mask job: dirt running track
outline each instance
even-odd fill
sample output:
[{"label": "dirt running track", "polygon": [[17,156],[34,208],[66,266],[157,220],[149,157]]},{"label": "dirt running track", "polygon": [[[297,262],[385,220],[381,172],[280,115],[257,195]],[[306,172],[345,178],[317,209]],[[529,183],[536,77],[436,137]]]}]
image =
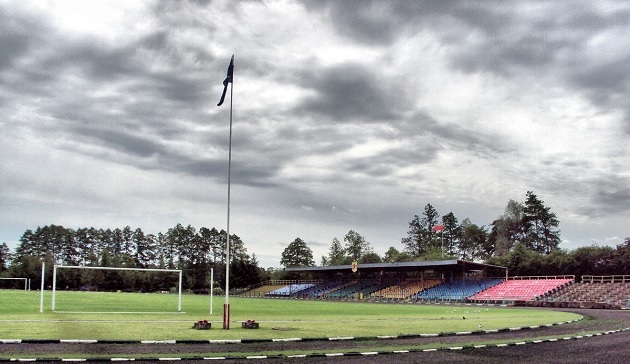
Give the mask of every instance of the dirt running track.
[{"label": "dirt running track", "polygon": [[[219,353],[234,352],[255,352],[265,350],[299,350],[309,353],[317,353],[323,350],[336,350],[347,352],[362,352],[388,346],[405,347],[433,343],[443,343],[453,347],[465,345],[472,342],[483,342],[497,340],[530,341],[534,338],[553,335],[575,336],[580,334],[624,329],[630,327],[630,311],[608,310],[567,310],[562,311],[577,312],[587,319],[575,323],[536,329],[475,335],[365,341],[313,341],[274,343],[230,344],[89,344],[0,344],[0,358],[20,354],[36,354],[54,358],[75,353],[87,354],[93,357],[109,358],[124,355],[150,354],[159,359],[160,354],[179,355],[186,358],[187,353],[204,352],[207,357],[213,352]],[[622,332],[585,338],[552,342],[532,343],[502,347],[471,348],[444,351],[325,357],[248,359],[230,359],[218,361],[223,363],[263,362],[268,364],[285,363],[358,363],[367,364],[388,362],[395,363],[449,363],[476,364],[503,363],[507,364],[534,363],[586,363],[590,364],[605,363],[630,363],[630,330]],[[178,363],[199,363],[208,361],[190,360],[183,360]]]}]

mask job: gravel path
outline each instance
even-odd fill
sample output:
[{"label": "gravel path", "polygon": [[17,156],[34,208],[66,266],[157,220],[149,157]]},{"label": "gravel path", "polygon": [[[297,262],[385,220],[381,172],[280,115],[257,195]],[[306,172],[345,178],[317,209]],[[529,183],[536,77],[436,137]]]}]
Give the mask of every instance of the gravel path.
[{"label": "gravel path", "polygon": [[[319,353],[323,350],[335,350],[358,353],[390,346],[414,348],[414,346],[433,343],[445,344],[450,347],[463,346],[475,342],[484,342],[496,340],[530,341],[534,338],[559,335],[573,336],[582,334],[624,329],[630,327],[630,311],[563,309],[565,311],[578,313],[585,316],[585,320],[569,324],[526,330],[474,335],[382,340],[359,340],[328,342],[324,341],[316,341],[234,344],[28,344],[0,344],[0,358],[12,357],[16,355],[45,355],[52,358],[80,353],[95,357],[109,358],[125,355],[151,354],[155,358],[169,354],[184,357],[191,353],[202,352],[209,356],[213,353],[226,353],[259,352],[265,350],[299,350],[308,353]],[[504,347],[470,348],[429,352],[394,353],[373,355],[335,356],[337,357],[275,358],[260,359],[265,363],[359,363],[368,364],[392,361],[399,363],[423,363],[440,362],[473,364],[504,363],[621,363],[630,362],[630,330],[612,334],[552,342],[532,343]],[[221,360],[222,363],[239,363],[252,360],[234,359]],[[184,360],[180,362],[200,363],[198,360]]]}]

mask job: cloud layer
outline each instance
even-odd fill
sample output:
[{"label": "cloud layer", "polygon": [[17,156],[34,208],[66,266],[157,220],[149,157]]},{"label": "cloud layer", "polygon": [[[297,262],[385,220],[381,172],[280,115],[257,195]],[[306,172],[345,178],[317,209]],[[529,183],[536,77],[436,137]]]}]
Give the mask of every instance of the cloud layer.
[{"label": "cloud layer", "polygon": [[532,190],[559,216],[566,249],[594,242],[616,244],[629,234],[625,223],[630,216],[630,167],[627,138],[630,132],[629,5],[625,2],[497,2],[369,1],[157,1],[135,4],[101,1],[53,1],[44,3],[0,0],[0,160],[0,239],[14,246],[25,229],[54,223],[74,227],[140,227],[149,232],[164,231],[178,223],[224,228],[226,223],[229,102],[216,108],[230,55],[235,54],[232,195],[232,228],[266,267],[278,265],[281,250],[297,237],[306,240],[318,256],[324,254],[334,237],[341,238],[350,229],[360,232],[381,254],[391,245],[400,249],[409,222],[429,202],[443,215],[451,211],[461,220],[467,217],[484,226],[501,214],[509,199],[524,201],[526,191]]}]

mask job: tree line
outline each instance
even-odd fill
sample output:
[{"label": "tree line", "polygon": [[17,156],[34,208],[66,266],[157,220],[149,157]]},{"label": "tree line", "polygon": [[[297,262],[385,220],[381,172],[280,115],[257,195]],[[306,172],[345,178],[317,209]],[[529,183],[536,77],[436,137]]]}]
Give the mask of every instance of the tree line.
[{"label": "tree line", "polygon": [[[427,204],[421,215],[415,215],[409,224],[407,236],[401,239],[402,250],[392,246],[382,256],[378,255],[362,235],[352,229],[343,237],[343,244],[338,238],[334,238],[326,255],[321,257],[321,266],[347,265],[352,263],[405,262],[429,260],[456,259],[479,261],[507,267],[511,275],[597,275],[630,274],[630,237],[615,248],[594,246],[578,248],[572,251],[564,250],[559,247],[561,240],[558,217],[533,191],[527,191],[525,202],[509,201],[504,212],[487,226],[474,224],[466,217],[460,224],[453,211],[441,216],[432,204]],[[281,265],[288,267],[315,265],[312,251],[301,238],[296,238],[282,253]]]},{"label": "tree line", "polygon": [[[215,287],[225,286],[225,248],[228,234],[223,230],[203,227],[198,230],[190,225],[178,224],[164,233],[146,234],[140,228],[132,229],[129,225],[123,228],[109,229],[84,228],[72,229],[57,225],[52,225],[26,230],[21,237],[13,255],[4,242],[0,247],[0,275],[7,277],[23,277],[39,280],[41,276],[41,263],[45,261],[49,280],[53,265],[88,266],[140,268],[183,269],[183,286],[188,289],[204,289],[208,287],[212,268],[214,272]],[[250,256],[240,237],[230,234],[230,287],[237,288],[246,287],[259,282],[263,273],[259,267],[255,255]],[[101,289],[129,289],[133,284],[125,283],[124,276],[141,276],[137,273],[109,272],[110,284],[102,280]],[[76,277],[72,277],[72,270],[63,270],[58,273],[58,282],[60,287],[79,288]],[[115,278],[120,278],[117,283]]]},{"label": "tree line", "polygon": [[[441,216],[432,204],[427,204],[421,215],[414,215],[409,225],[407,236],[402,238],[399,247],[391,246],[381,257],[361,233],[351,230],[341,239],[334,238],[326,255],[321,257],[321,265],[330,266],[357,263],[398,262],[449,259],[474,260],[508,267],[510,275],[597,275],[630,274],[630,237],[615,248],[593,246],[567,251],[558,247],[561,242],[558,217],[533,192],[527,191],[525,202],[509,201],[504,212],[487,226],[473,224],[468,217],[460,223],[453,211]],[[139,228],[105,229],[85,228],[71,229],[55,225],[46,226],[24,232],[14,253],[4,243],[0,245],[0,277],[23,277],[39,280],[42,261],[47,263],[46,281],[51,281],[52,264],[118,267],[183,269],[183,287],[194,290],[207,289],[210,285],[210,270],[214,269],[215,287],[225,287],[225,250],[227,234],[224,230],[203,227],[198,230],[189,225],[178,224],[164,233],[146,234]],[[241,238],[234,234],[230,238],[230,287],[236,288],[247,287],[268,279],[291,279],[282,269],[261,269],[254,254],[250,257]],[[144,281],[140,274],[126,275],[114,272],[105,276],[101,273],[93,274],[93,281],[103,289],[132,289],[136,287],[164,288],[165,282]],[[313,253],[304,240],[298,237],[285,248],[281,255],[280,264],[285,267],[312,266],[316,264]],[[61,287],[78,288],[79,282],[72,274],[63,272],[59,277]]]}]

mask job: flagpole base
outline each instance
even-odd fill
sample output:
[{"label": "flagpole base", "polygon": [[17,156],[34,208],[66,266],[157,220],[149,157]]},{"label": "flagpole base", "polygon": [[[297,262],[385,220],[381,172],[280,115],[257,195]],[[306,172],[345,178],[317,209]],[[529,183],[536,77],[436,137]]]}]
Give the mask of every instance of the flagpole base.
[{"label": "flagpole base", "polygon": [[230,314],[230,309],[229,304],[224,304],[223,317],[223,329],[228,330],[229,330]]}]

